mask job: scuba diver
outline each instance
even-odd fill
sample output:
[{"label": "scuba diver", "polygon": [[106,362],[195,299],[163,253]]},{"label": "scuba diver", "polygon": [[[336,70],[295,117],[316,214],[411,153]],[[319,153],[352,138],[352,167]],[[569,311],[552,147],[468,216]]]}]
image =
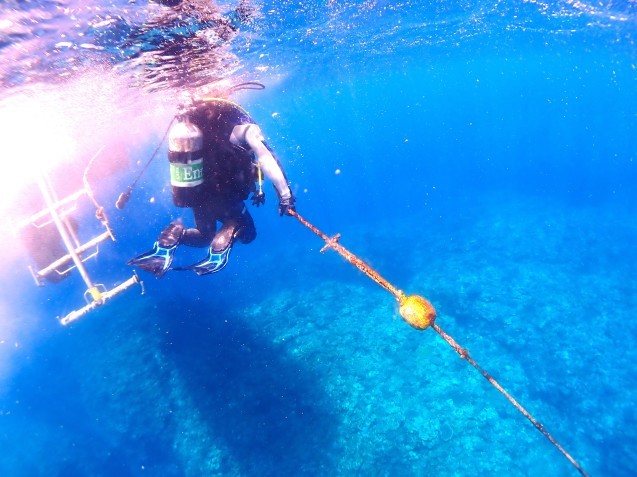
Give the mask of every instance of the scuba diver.
[{"label": "scuba diver", "polygon": [[[168,134],[168,150],[173,202],[177,207],[192,208],[196,228],[185,228],[180,220],[172,222],[162,232],[151,250],[127,262],[160,278],[169,270],[192,270],[200,275],[218,272],[227,264],[231,249],[236,240],[247,245],[256,238],[255,224],[244,203],[252,192],[252,205],[259,206],[265,203],[265,195],[262,189],[263,174],[271,180],[278,196],[280,215],[290,215],[294,208],[295,200],[282,167],[266,143],[259,127],[242,107],[226,99],[213,98],[197,101],[176,116]],[[207,257],[191,266],[170,268],[178,245],[197,247],[209,247]],[[222,225],[217,231],[217,221]]]}]

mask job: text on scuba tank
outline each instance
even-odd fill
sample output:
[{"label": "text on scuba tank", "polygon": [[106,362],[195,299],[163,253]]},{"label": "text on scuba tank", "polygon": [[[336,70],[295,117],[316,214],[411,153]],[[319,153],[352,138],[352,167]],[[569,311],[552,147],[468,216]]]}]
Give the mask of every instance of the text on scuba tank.
[{"label": "text on scuba tank", "polygon": [[203,184],[203,160],[201,159],[186,164],[178,163],[170,163],[171,186],[179,187],[194,187]]}]

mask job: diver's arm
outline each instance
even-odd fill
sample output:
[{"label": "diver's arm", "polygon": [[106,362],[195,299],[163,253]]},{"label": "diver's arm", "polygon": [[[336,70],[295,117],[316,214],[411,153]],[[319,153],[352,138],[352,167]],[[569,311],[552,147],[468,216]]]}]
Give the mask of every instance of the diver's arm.
[{"label": "diver's arm", "polygon": [[285,176],[279,164],[263,141],[264,138],[258,125],[252,124],[237,125],[233,130],[230,140],[235,144],[247,144],[255,154],[262,170],[265,174],[273,183],[281,200],[290,199],[292,195]]}]

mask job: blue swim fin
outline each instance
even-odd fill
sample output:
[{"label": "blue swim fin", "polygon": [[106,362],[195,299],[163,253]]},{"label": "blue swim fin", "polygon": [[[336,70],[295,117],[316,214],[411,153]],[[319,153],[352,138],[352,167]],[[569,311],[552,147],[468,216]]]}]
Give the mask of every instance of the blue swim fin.
[{"label": "blue swim fin", "polygon": [[172,246],[167,248],[160,246],[158,242],[155,242],[152,250],[142,254],[128,261],[127,265],[135,266],[154,275],[158,278],[162,277],[168,270],[170,268],[177,245]]},{"label": "blue swim fin", "polygon": [[228,262],[231,247],[229,244],[225,249],[220,252],[216,252],[211,248],[209,249],[207,257],[201,261],[189,266],[183,267],[176,267],[172,270],[192,270],[199,275],[204,275],[217,272],[223,269]]},{"label": "blue swim fin", "polygon": [[179,221],[169,224],[160,235],[159,239],[155,242],[152,250],[142,254],[135,258],[128,261],[127,265],[135,266],[154,275],[158,278],[162,277],[170,268],[175,251],[180,242],[183,235],[184,227]]}]

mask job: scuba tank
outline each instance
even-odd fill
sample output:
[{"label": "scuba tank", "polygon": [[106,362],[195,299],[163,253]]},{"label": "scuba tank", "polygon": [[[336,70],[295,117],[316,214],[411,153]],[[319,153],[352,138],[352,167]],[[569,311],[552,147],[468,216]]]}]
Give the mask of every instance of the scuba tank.
[{"label": "scuba tank", "polygon": [[200,129],[192,123],[187,115],[177,116],[175,124],[171,128],[168,135],[168,156],[169,160],[173,202],[178,207],[192,207],[198,205],[201,201],[204,187],[203,148],[203,135]]}]

